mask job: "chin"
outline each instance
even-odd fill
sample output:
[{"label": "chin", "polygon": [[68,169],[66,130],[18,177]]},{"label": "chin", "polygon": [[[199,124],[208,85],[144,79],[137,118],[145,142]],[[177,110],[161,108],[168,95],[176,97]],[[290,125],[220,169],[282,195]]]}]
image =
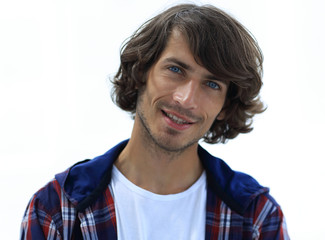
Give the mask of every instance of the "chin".
[{"label": "chin", "polygon": [[184,138],[178,138],[175,133],[175,136],[153,138],[153,140],[156,146],[165,151],[173,153],[182,152],[183,152],[191,147],[196,144],[197,144],[199,139],[195,139],[191,141],[184,141]]}]

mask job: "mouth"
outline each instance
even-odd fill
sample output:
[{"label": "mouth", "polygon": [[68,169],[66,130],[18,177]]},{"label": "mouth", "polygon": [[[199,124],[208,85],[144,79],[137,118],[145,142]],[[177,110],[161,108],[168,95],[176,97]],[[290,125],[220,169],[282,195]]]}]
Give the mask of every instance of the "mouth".
[{"label": "mouth", "polygon": [[166,112],[162,110],[163,115],[164,115],[174,123],[178,124],[179,125],[188,125],[193,124],[193,122],[189,120],[184,118],[184,117],[177,116],[174,114],[167,112]]}]

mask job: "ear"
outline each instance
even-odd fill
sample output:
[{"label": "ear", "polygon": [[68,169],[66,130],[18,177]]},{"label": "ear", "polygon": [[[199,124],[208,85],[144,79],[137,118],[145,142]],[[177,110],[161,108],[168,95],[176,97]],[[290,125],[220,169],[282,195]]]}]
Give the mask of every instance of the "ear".
[{"label": "ear", "polygon": [[219,112],[219,113],[216,118],[218,120],[223,120],[225,117],[225,112],[226,112],[224,108]]},{"label": "ear", "polygon": [[224,120],[226,116],[227,108],[228,107],[230,102],[228,101],[230,100],[226,100],[223,106],[223,107],[219,113],[216,118],[218,120]]}]

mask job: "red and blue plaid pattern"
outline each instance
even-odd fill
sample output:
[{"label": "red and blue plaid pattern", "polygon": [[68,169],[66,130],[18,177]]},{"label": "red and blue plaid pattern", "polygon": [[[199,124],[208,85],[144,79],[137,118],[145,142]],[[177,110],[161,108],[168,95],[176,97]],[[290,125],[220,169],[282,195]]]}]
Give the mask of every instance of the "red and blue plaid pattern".
[{"label": "red and blue plaid pattern", "polygon": [[[24,215],[21,227],[21,240],[39,240],[44,239],[53,240],[60,239],[69,240],[75,239],[98,240],[102,239],[109,240],[117,240],[117,230],[114,201],[109,188],[111,169],[115,160],[128,141],[123,141],[106,153],[91,160],[81,162],[64,172],[56,175],[56,179],[53,180],[35,194],[29,203]],[[268,193],[268,189],[261,186],[251,177],[245,174],[233,171],[225,162],[211,155],[199,146],[198,153],[207,174],[208,187],[207,192],[206,223],[205,239],[231,240],[240,239],[284,240],[289,239],[283,214],[281,208]]]},{"label": "red and blue plaid pattern", "polygon": [[[113,198],[108,187],[102,195],[90,206],[81,212],[77,212],[75,205],[70,202],[56,180],[53,180],[34,195],[29,204],[24,215],[21,228],[21,240],[40,239],[54,240],[59,239],[85,239],[89,240],[102,239],[110,240],[117,239],[116,222],[114,203]],[[220,199],[219,199],[209,187],[208,192],[206,219],[206,234],[205,239],[280,239],[289,239],[286,229],[284,218],[280,208],[268,194],[261,194],[255,199],[243,216],[233,211]]]}]

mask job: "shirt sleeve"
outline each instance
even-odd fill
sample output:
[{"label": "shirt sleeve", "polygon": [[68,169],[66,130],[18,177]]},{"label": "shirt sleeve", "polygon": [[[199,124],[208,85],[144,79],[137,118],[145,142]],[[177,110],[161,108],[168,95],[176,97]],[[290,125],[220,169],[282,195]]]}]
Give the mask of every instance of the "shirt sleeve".
[{"label": "shirt sleeve", "polygon": [[35,239],[39,240],[48,239],[53,239],[57,240],[62,239],[57,229],[52,217],[46,210],[37,198],[35,194],[30,201],[25,211],[21,225],[20,240],[28,240]]}]

